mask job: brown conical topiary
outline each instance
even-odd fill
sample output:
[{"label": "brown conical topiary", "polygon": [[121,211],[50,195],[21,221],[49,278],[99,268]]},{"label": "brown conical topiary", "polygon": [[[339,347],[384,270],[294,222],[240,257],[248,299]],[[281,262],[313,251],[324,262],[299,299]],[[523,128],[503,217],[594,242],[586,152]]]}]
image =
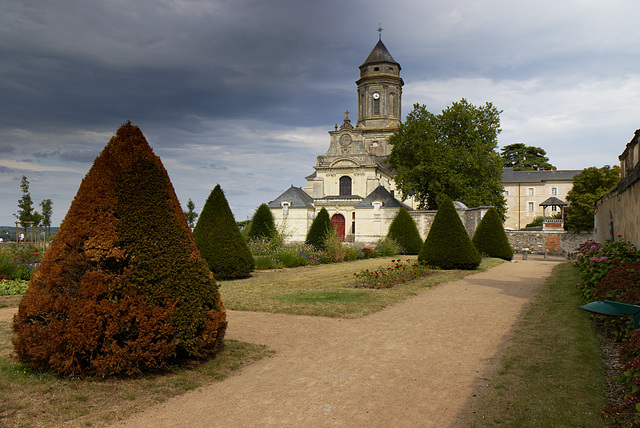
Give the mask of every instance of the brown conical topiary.
[{"label": "brown conical topiary", "polygon": [[32,278],[14,321],[14,348],[20,360],[41,369],[49,369],[61,375],[97,375],[132,374],[165,367],[167,363],[182,359],[201,359],[215,355],[222,343],[226,326],[226,317],[215,280],[199,253],[167,173],[158,157],[154,155],[139,128],[128,122],[122,126],[104,149],[81,184],[77,194],[51,246]]}]

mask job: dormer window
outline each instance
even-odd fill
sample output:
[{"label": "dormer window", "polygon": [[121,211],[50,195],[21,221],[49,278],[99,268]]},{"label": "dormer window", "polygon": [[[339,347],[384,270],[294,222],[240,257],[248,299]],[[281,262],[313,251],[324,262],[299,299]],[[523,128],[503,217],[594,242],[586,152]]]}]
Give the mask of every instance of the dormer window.
[{"label": "dormer window", "polygon": [[283,202],[282,205],[283,212],[283,216],[287,216],[289,214],[290,202]]}]

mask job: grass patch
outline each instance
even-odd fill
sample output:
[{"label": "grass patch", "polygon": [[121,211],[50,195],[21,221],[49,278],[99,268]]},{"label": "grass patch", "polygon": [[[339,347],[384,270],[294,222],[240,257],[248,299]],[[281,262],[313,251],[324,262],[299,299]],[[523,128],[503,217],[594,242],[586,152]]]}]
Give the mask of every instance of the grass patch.
[{"label": "grass patch", "polygon": [[605,370],[600,344],[596,338],[594,327],[588,314],[577,308],[582,303],[574,286],[578,281],[577,269],[568,263],[557,265],[523,319],[518,324],[502,361],[502,366],[492,378],[488,389],[479,397],[472,427],[600,427],[608,425],[600,417],[600,411],[606,403]]},{"label": "grass patch", "polygon": [[[0,358],[0,426],[58,426],[71,422],[76,426],[104,426],[125,418],[169,398],[212,382],[223,380],[234,371],[247,364],[274,354],[263,346],[225,339],[225,347],[215,360],[209,361],[192,369],[176,368],[168,373],[141,376],[133,378],[93,379],[64,379],[37,371],[8,357],[5,351]],[[10,347],[11,334],[8,320],[0,323],[0,346],[6,349]]]},{"label": "grass patch", "polygon": [[498,259],[484,259],[478,270],[466,271],[462,270],[436,271],[434,275],[423,277],[389,289],[374,289],[354,288],[354,274],[367,269],[376,270],[381,267],[386,270],[398,256],[360,260],[351,262],[254,272],[252,277],[233,281],[220,281],[220,292],[226,308],[233,310],[258,311],[290,314],[350,318],[362,317],[381,310],[386,307],[414,296],[420,291],[443,282],[455,281],[480,270],[485,270],[504,262]]}]

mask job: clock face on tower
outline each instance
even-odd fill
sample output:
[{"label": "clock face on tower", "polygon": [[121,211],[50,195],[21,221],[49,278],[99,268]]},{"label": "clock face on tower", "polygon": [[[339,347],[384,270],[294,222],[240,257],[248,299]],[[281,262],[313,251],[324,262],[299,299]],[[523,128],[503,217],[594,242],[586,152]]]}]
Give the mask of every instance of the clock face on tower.
[{"label": "clock face on tower", "polygon": [[378,92],[374,92],[372,95],[373,99],[377,100],[378,98],[379,100],[380,94]]}]

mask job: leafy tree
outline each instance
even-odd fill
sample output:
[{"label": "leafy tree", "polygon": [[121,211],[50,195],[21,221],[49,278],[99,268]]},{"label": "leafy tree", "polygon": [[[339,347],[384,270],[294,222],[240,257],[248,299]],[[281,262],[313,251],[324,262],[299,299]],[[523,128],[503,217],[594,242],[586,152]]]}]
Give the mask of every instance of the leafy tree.
[{"label": "leafy tree", "polygon": [[503,223],[498,213],[494,208],[490,208],[483,217],[474,234],[472,241],[479,253],[486,256],[500,258],[506,260],[511,260],[514,254],[503,226]]},{"label": "leafy tree", "polygon": [[460,201],[470,207],[484,205],[495,206],[502,216],[506,211],[506,202],[503,196],[502,177],[502,160],[497,151],[497,137],[500,131],[500,112],[490,102],[478,108],[463,99],[446,109],[438,116],[427,111],[426,106],[417,104],[397,132],[388,140],[393,146],[388,162],[397,174],[394,180],[404,195],[414,194],[421,208],[437,209],[442,201],[447,197]]},{"label": "leafy tree", "polygon": [[468,235],[461,220],[456,211],[451,199],[445,198],[440,205],[430,229],[429,233],[417,260],[433,267],[444,269],[475,269],[480,263],[481,257]]},{"label": "leafy tree", "polygon": [[566,220],[565,225],[568,230],[576,232],[593,230],[594,224],[594,212],[593,208],[597,199],[615,187],[620,178],[620,169],[617,165],[612,167],[606,165],[600,168],[592,167],[586,168],[574,177],[572,189],[567,193],[567,200],[571,202],[566,211]]},{"label": "leafy tree", "polygon": [[53,203],[51,199],[46,199],[42,201],[41,200],[40,205],[42,213],[42,219],[41,223],[45,230],[45,242],[47,239],[47,237],[50,233],[51,223],[51,219],[53,211]]},{"label": "leafy tree", "polygon": [[258,208],[253,216],[248,234],[249,240],[259,238],[265,238],[270,239],[276,231],[275,223],[273,215],[267,205],[263,203]]},{"label": "leafy tree", "polygon": [[29,183],[26,176],[23,175],[20,186],[22,191],[22,196],[18,202],[18,208],[17,213],[13,215],[19,220],[21,227],[35,226],[39,225],[41,218],[40,214],[34,210],[32,199],[29,190]]},{"label": "leafy tree", "polygon": [[14,349],[20,361],[39,369],[50,370],[63,376],[103,376],[138,373],[172,366],[181,361],[203,359],[214,356],[222,344],[227,322],[216,282],[197,248],[168,175],[160,160],[152,151],[139,128],[128,122],[121,127],[103,150],[82,182],[56,237],[33,276],[14,320]]},{"label": "leafy tree", "polygon": [[501,149],[501,155],[504,167],[511,167],[515,171],[551,170],[555,170],[557,168],[550,163],[545,150],[539,147],[531,146],[527,146],[522,143],[515,143],[506,146]]},{"label": "leafy tree", "polygon": [[226,279],[247,277],[254,270],[255,262],[247,243],[242,237],[227,200],[220,186],[216,185],[209,196],[203,208],[199,219],[193,231],[194,238],[199,250],[217,279]]},{"label": "leafy tree", "polygon": [[189,199],[186,205],[188,211],[184,211],[185,217],[190,228],[193,229],[195,224],[195,222],[198,217],[198,213],[195,212],[195,205],[191,199]]},{"label": "leafy tree", "polygon": [[319,250],[326,250],[327,237],[328,233],[334,230],[332,223],[327,210],[323,207],[314,219],[307,234],[305,243]]},{"label": "leafy tree", "polygon": [[53,212],[53,203],[51,199],[46,199],[42,201],[41,200],[40,205],[42,213],[42,225],[50,228],[51,224],[51,219]]},{"label": "leafy tree", "polygon": [[416,255],[420,253],[423,243],[414,220],[405,208],[401,208],[389,227],[387,238],[394,240],[402,249],[402,253]]}]

